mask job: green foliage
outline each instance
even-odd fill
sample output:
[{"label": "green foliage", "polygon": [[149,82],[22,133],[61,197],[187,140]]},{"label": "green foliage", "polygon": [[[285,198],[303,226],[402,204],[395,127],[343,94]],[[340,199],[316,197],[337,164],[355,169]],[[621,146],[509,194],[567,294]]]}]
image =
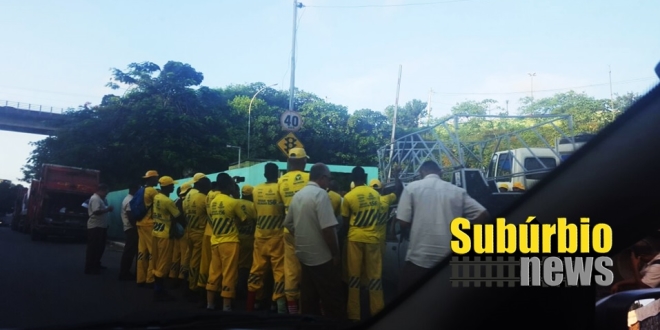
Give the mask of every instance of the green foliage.
[{"label": "green foliage", "polygon": [[[64,124],[56,134],[33,144],[35,148],[23,170],[26,182],[38,176],[40,165],[47,163],[97,169],[101,171],[102,180],[115,189],[125,188],[128,183],[141,177],[147,170],[154,169],[163,175],[183,177],[195,172],[220,172],[236,161],[236,150],[225,147],[232,144],[242,148],[243,160],[247,160],[248,124],[250,128],[250,160],[284,160],[285,156],[275,144],[288,133],[280,129],[279,116],[288,108],[289,92],[266,88],[250,103],[255,93],[267,85],[260,83],[212,88],[201,85],[205,76],[188,64],[171,61],[162,66],[149,62],[128,64],[126,70],[112,69],[110,82],[106,86],[116,90],[123,86],[129,88],[121,95],[109,94],[104,96],[98,106],[90,108],[86,105],[63,114]],[[301,113],[304,125],[296,135],[306,148],[312,162],[346,165],[376,166],[378,162],[376,150],[390,142],[394,107],[390,106],[382,112],[366,109],[355,110],[351,115],[346,107],[328,102],[312,93],[297,90],[293,108]],[[574,118],[575,132],[595,132],[611,121],[637,99],[638,95],[630,93],[616,97],[613,108],[610,100],[597,100],[584,94],[570,92],[539,100],[523,99],[524,104],[520,111],[525,114],[571,114]],[[458,135],[465,142],[494,138],[536,123],[535,118],[520,123],[474,118],[462,122]],[[396,137],[420,130],[420,120],[427,118],[427,104],[419,100],[411,100],[398,109]],[[465,101],[452,108],[451,113],[475,115],[483,114],[504,115],[506,111],[493,100],[487,99],[480,101]],[[472,145],[470,150],[488,157],[494,146]],[[450,125],[434,129],[438,136],[448,139],[454,128]],[[538,139],[529,132],[523,139]],[[549,129],[543,137],[554,138]]]}]

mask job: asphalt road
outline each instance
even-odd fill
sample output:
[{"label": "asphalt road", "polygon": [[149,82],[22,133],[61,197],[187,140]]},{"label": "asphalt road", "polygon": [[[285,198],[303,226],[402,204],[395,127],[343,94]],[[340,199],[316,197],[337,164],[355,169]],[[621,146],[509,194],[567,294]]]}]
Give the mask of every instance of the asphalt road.
[{"label": "asphalt road", "polygon": [[[91,322],[115,321],[143,319],[156,320],[176,312],[200,310],[199,304],[189,302],[184,299],[181,290],[170,291],[180,299],[173,302],[153,302],[153,290],[137,287],[134,281],[117,281],[121,249],[108,244],[102,260],[103,265],[109,268],[98,275],[84,275],[85,243],[64,238],[50,237],[45,241],[31,241],[29,236],[12,230],[7,226],[0,226],[0,297],[0,328],[57,326],[83,324]],[[368,309],[368,294],[363,294],[363,315]],[[241,310],[245,304],[243,300],[237,299],[234,305],[236,310]]]}]

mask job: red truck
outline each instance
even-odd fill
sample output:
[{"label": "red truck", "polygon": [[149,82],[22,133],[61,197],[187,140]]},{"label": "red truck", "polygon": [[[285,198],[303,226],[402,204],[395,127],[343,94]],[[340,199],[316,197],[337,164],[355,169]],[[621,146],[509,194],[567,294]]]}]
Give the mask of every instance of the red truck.
[{"label": "red truck", "polygon": [[96,190],[99,184],[100,171],[95,170],[49,164],[43,164],[40,180],[33,180],[29,192],[27,211],[27,223],[32,240],[44,240],[48,235],[69,236],[84,238],[86,234],[86,226],[88,218],[87,208],[82,206]]}]

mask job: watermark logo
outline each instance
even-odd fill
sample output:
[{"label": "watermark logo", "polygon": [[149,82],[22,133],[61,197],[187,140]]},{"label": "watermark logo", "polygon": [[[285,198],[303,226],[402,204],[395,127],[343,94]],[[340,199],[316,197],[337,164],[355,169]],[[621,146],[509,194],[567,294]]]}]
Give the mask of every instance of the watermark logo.
[{"label": "watermark logo", "polygon": [[[613,239],[612,229],[609,225],[600,223],[592,226],[589,218],[581,218],[579,224],[568,223],[566,218],[558,218],[555,224],[535,224],[535,217],[529,217],[525,223],[519,224],[506,223],[505,218],[497,218],[495,224],[473,224],[465,218],[457,218],[452,221],[451,226],[452,239],[451,248],[455,254],[464,255],[472,252],[484,257],[453,257],[451,261],[452,273],[451,281],[453,286],[530,286],[534,287],[585,286],[597,285],[608,286],[614,282],[614,274],[609,267],[613,266],[613,260],[606,256],[588,257],[576,256],[575,253],[587,253],[606,254],[611,250]],[[517,258],[513,256],[503,257],[494,256],[507,254],[542,255]]]}]

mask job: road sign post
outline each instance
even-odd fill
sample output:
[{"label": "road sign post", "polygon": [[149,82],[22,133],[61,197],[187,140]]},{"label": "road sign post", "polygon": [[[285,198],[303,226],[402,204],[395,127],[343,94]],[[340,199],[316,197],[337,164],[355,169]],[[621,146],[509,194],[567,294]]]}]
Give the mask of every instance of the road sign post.
[{"label": "road sign post", "polygon": [[297,132],[302,127],[303,123],[302,117],[299,112],[287,110],[281,115],[280,122],[283,130],[291,132]]},{"label": "road sign post", "polygon": [[304,146],[293,133],[290,132],[280,140],[277,144],[278,148],[288,157],[288,153],[290,149],[295,148],[304,148]]}]

